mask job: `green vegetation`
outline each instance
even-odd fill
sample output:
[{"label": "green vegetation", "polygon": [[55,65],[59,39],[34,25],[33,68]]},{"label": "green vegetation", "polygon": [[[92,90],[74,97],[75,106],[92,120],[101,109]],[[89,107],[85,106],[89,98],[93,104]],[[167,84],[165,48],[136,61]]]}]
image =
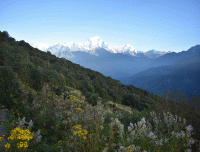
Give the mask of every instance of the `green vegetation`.
[{"label": "green vegetation", "polygon": [[[161,96],[154,95],[144,90],[131,86],[122,85],[120,82],[104,76],[101,73],[84,68],[65,59],[56,57],[49,52],[43,52],[37,49],[33,48],[27,43],[23,41],[15,41],[15,39],[10,37],[6,31],[0,33],[0,93],[1,97],[0,102],[0,106],[9,110],[9,119],[4,124],[9,134],[1,138],[0,140],[7,139],[6,143],[2,143],[1,151],[36,151],[40,152],[69,151],[89,151],[93,152],[97,151],[129,151],[131,149],[135,151],[184,151],[188,149],[195,151],[199,150],[200,132],[200,112],[197,105],[200,100],[200,98],[194,97],[189,100],[179,92],[175,92],[171,90]],[[24,125],[25,121],[29,122],[28,126]],[[16,137],[11,133],[16,132]],[[24,135],[25,130],[28,135]]]}]

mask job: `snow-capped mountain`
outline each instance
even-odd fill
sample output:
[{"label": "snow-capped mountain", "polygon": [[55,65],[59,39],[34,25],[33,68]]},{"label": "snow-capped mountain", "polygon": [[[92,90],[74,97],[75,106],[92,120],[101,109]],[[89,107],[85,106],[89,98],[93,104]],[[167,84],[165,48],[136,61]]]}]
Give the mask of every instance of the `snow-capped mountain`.
[{"label": "snow-capped mountain", "polygon": [[89,53],[95,55],[99,55],[95,53],[95,50],[101,48],[106,50],[114,54],[117,53],[124,53],[122,54],[138,57],[144,56],[148,57],[153,58],[164,55],[164,54],[169,53],[170,53],[170,51],[166,52],[167,51],[159,51],[151,50],[147,52],[138,51],[129,44],[117,47],[110,47],[108,43],[104,42],[100,37],[96,36],[95,37],[91,37],[91,38],[87,40],[85,44],[79,43],[74,43],[70,42],[62,44],[60,43],[51,46],[47,49],[44,51],[49,51],[53,54],[57,53],[58,52],[67,51],[72,52],[77,51],[81,51]]},{"label": "snow-capped mountain", "polygon": [[147,55],[152,58],[156,58],[165,54],[173,52],[171,51],[163,51],[149,50],[151,51],[147,51],[146,54]]}]

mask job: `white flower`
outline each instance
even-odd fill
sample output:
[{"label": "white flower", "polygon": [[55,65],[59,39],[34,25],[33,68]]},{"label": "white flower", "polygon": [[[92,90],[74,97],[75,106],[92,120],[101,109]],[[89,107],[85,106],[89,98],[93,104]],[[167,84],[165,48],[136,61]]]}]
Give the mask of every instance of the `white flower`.
[{"label": "white flower", "polygon": [[146,124],[143,124],[142,127],[143,129],[146,128]]},{"label": "white flower", "polygon": [[144,116],[141,120],[141,121],[144,125],[145,122],[146,124]]},{"label": "white flower", "polygon": [[149,137],[153,139],[155,139],[155,136],[153,132],[150,132],[148,136]]},{"label": "white flower", "polygon": [[131,132],[130,135],[134,136],[135,134],[135,130]]},{"label": "white flower", "polygon": [[122,146],[120,146],[120,149],[124,149],[124,147]]},{"label": "white flower", "polygon": [[159,141],[161,146],[162,145],[164,144],[162,144],[163,140],[164,139],[162,139]]},{"label": "white flower", "polygon": [[131,139],[129,138],[127,138],[127,140],[129,143]]},{"label": "white flower", "polygon": [[40,129],[39,129],[36,134],[39,136],[41,131]]},{"label": "white flower", "polygon": [[182,135],[180,133],[176,133],[177,138],[178,138]]},{"label": "white flower", "polygon": [[104,127],[101,125],[101,127],[100,125],[101,131]]},{"label": "white flower", "polygon": [[193,127],[190,125],[185,128],[185,129],[190,132],[191,131],[193,130]]},{"label": "white flower", "polygon": [[141,120],[139,123],[138,121],[138,126],[141,126],[142,124]]},{"label": "white flower", "polygon": [[121,123],[120,128],[123,132],[124,130],[124,125],[122,124]]},{"label": "white flower", "polygon": [[29,125],[28,129],[32,127],[33,125],[33,121],[31,120],[28,125]]},{"label": "white flower", "polygon": [[195,140],[194,139],[190,139],[189,143],[190,142],[192,144],[196,143],[195,142]]},{"label": "white flower", "polygon": [[129,133],[132,129],[129,125],[128,128]]},{"label": "white flower", "polygon": [[130,125],[133,129],[133,124],[131,123],[130,124]]},{"label": "white flower", "polygon": [[181,136],[184,137],[185,137],[185,132],[183,131],[181,131]]}]

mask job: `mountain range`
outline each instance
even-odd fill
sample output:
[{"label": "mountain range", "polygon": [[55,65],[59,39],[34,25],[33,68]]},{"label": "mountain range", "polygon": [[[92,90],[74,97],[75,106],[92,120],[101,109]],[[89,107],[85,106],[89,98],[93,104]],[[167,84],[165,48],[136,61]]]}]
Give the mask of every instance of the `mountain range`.
[{"label": "mountain range", "polygon": [[[85,44],[79,43],[74,43],[70,42],[62,44],[60,43],[53,45],[46,49],[43,50],[45,51],[49,51],[53,54],[58,53],[56,52],[70,51],[68,52],[81,51],[91,53],[90,51],[95,50],[100,48],[108,51],[115,54],[116,53],[122,53],[128,55],[135,56],[139,57],[140,54],[142,54],[151,58],[151,57],[154,58],[164,54],[172,52],[173,51],[159,51],[151,50],[147,52],[145,52],[139,51],[135,49],[129,44],[117,47],[113,47],[109,46],[109,44],[103,41],[100,37],[96,36],[95,37],[91,37],[91,38],[87,40]],[[99,54],[94,54],[97,55]]]},{"label": "mountain range", "polygon": [[177,53],[170,51],[161,51],[151,50],[146,52],[139,51],[135,49],[129,44],[118,47],[111,47],[97,36],[96,36],[89,39],[85,44],[77,43],[71,43],[59,44],[51,46],[47,50],[54,54],[60,58],[64,58],[82,66],[99,72],[114,79],[118,80],[122,83],[126,85],[133,85],[137,87],[141,88],[155,94],[157,93],[159,94],[163,91],[174,88],[183,92],[191,98],[191,92],[197,95],[200,95],[199,82],[200,71],[199,66],[200,60],[199,56],[200,52],[200,44],[192,47],[186,51],[184,51]]}]

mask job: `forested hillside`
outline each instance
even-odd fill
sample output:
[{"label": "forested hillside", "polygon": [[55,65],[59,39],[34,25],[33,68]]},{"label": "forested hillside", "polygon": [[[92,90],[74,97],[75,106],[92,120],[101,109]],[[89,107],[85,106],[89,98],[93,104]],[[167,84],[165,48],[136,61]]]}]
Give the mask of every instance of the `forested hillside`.
[{"label": "forested hillside", "polygon": [[[118,103],[130,105],[140,110],[147,108],[155,104],[156,101],[158,101],[159,97],[148,92],[144,90],[131,86],[122,85],[119,81],[115,80],[110,77],[106,77],[100,73],[89,69],[84,68],[81,66],[65,59],[56,57],[49,52],[44,52],[32,47],[27,43],[23,40],[16,42],[14,38],[10,37],[8,33],[4,31],[0,33],[0,43],[1,41],[0,50],[0,63],[1,77],[2,81],[10,83],[7,85],[3,85],[1,88],[1,100],[4,101],[17,100],[17,95],[19,90],[17,88],[17,83],[23,83],[27,87],[29,87],[39,92],[41,89],[44,83],[48,83],[49,85],[53,86],[57,95],[61,95],[66,85],[81,91],[86,97],[86,101],[87,101],[93,105],[96,105],[96,101],[100,96],[104,102],[108,101],[112,101]],[[6,92],[6,90],[12,91],[10,92]],[[12,92],[12,95],[8,96]]]}]

